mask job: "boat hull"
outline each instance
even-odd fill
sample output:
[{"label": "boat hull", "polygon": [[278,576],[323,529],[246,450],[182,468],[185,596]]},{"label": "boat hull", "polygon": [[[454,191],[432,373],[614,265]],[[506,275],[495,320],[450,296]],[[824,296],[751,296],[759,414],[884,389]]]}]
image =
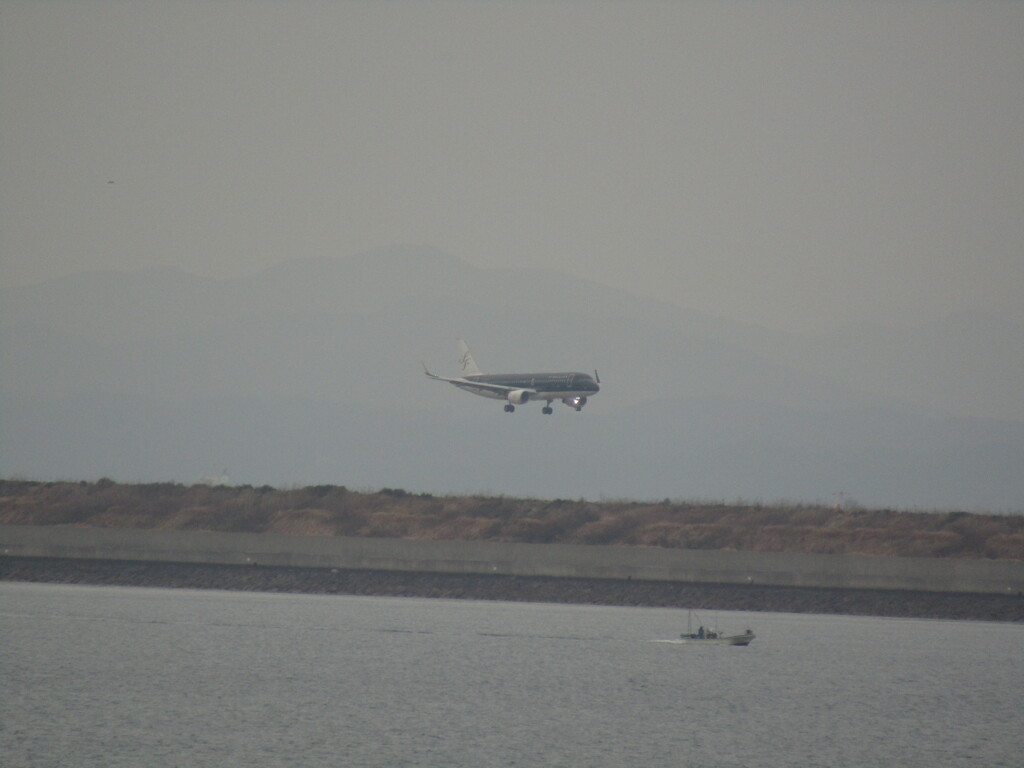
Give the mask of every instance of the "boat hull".
[{"label": "boat hull", "polygon": [[717,637],[712,638],[706,637],[701,638],[695,635],[681,635],[681,641],[683,644],[706,645],[729,645],[744,646],[748,645],[755,637],[754,633],[749,632],[743,634],[731,636]]}]

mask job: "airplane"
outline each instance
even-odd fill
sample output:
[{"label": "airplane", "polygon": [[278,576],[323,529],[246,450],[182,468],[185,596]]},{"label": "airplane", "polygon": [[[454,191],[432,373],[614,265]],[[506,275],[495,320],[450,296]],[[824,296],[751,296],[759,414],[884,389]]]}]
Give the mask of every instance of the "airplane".
[{"label": "airplane", "polygon": [[508,413],[515,412],[515,406],[531,401],[547,401],[542,413],[549,415],[553,413],[551,402],[559,400],[577,411],[581,410],[590,397],[598,392],[600,382],[596,369],[592,378],[589,374],[576,372],[534,373],[482,374],[464,340],[458,339],[460,378],[447,378],[435,375],[423,364],[425,374],[431,379],[448,382],[459,388],[480,396],[507,401],[503,409]]}]

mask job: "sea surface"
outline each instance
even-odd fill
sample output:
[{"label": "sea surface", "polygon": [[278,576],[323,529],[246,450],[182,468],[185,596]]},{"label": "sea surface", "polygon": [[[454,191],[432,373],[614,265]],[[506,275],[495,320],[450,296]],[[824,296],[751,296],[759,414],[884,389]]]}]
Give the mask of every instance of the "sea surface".
[{"label": "sea surface", "polygon": [[751,628],[758,636],[749,648],[672,644],[686,626],[687,612],[671,609],[28,584],[0,582],[0,763],[6,768],[29,766],[247,766],[570,767],[791,766],[1021,766],[1024,752],[1024,625],[764,613],[702,612],[698,621],[732,632]]}]

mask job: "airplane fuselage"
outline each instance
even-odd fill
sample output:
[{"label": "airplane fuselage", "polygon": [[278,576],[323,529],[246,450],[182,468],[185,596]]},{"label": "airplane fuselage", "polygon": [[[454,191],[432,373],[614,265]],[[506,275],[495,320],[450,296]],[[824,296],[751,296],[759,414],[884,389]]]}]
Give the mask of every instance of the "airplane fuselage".
[{"label": "airplane fuselage", "polygon": [[496,387],[507,388],[512,391],[521,390],[528,393],[528,400],[543,400],[550,401],[577,398],[585,398],[599,391],[599,386],[591,375],[577,372],[563,372],[565,373],[487,374],[470,375],[450,382],[461,389],[485,397],[502,400],[508,399],[509,392],[493,388]]},{"label": "airplane fuselage", "polygon": [[586,373],[574,372],[486,374],[480,372],[464,340],[459,340],[459,366],[462,376],[455,378],[442,377],[431,373],[424,363],[424,372],[430,378],[447,382],[463,390],[479,396],[506,401],[505,412],[514,412],[515,406],[532,401],[544,401],[548,404],[541,410],[546,414],[552,413],[551,403],[558,399],[578,411],[587,403],[588,398],[600,390],[599,379]]}]

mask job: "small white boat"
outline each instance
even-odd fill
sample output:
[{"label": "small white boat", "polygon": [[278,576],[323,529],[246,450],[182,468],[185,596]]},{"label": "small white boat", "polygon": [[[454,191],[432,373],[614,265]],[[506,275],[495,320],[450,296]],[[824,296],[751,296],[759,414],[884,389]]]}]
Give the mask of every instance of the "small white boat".
[{"label": "small white boat", "polygon": [[692,611],[688,611],[688,632],[680,635],[680,641],[684,644],[702,644],[748,646],[755,638],[754,633],[748,628],[744,633],[736,635],[726,635],[715,629],[705,629],[702,624],[696,632],[692,632]]}]

